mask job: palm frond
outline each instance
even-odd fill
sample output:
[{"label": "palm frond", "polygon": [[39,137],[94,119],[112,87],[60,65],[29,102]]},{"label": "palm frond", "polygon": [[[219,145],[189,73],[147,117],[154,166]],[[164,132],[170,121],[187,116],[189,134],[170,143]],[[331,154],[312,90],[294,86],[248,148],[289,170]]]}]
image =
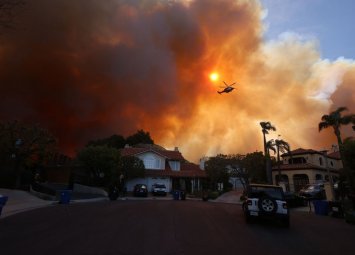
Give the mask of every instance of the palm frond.
[{"label": "palm frond", "polygon": [[273,139],[272,139],[268,141],[267,141],[266,145],[266,149],[268,150],[272,150],[274,153],[275,154],[276,152],[275,143]]},{"label": "palm frond", "polygon": [[346,107],[338,107],[337,110],[336,110],[332,113],[339,113],[339,114],[344,111],[347,111],[349,109]]},{"label": "palm frond", "polygon": [[288,152],[290,151],[290,147],[289,143],[285,142],[287,141],[277,139],[276,141],[275,139],[275,143],[277,147],[280,150],[278,151],[284,152]]},{"label": "palm frond", "polygon": [[321,120],[325,122],[329,122],[331,118],[330,115],[323,115],[321,118]]},{"label": "palm frond", "polygon": [[343,125],[348,125],[346,124],[354,123],[355,121],[355,114],[349,114],[351,115],[346,115],[339,119],[339,123]]},{"label": "palm frond", "polygon": [[329,123],[324,121],[325,122],[320,122],[319,125],[319,132],[323,129],[325,129],[329,127],[330,126],[331,126]]},{"label": "palm frond", "polygon": [[271,124],[272,123],[268,121],[266,122],[260,122],[260,126],[262,127],[264,133],[264,129],[267,133],[267,129],[268,130],[276,131],[276,127]]}]

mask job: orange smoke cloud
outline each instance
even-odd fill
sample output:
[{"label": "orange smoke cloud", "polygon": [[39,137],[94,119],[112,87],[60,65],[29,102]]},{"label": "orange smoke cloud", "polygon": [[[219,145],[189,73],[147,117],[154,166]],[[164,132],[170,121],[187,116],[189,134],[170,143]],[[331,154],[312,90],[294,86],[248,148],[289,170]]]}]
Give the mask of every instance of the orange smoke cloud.
[{"label": "orange smoke cloud", "polygon": [[[276,125],[279,134],[294,147],[315,148],[328,147],[335,142],[331,129],[318,133],[318,123],[322,115],[339,106],[346,106],[354,113],[354,92],[355,66],[353,61],[342,59],[332,62],[320,59],[316,42],[306,41],[294,35],[286,35],[273,42],[264,42],[262,38],[263,27],[261,21],[262,7],[258,1],[210,0],[178,1],[63,1],[53,1],[39,0],[26,4],[27,9],[18,15],[19,28],[3,33],[0,48],[0,120],[17,119],[38,122],[47,127],[59,138],[61,149],[71,154],[91,139],[101,138],[114,134],[128,135],[142,128],[150,132],[155,142],[170,148],[178,146],[188,159],[195,161],[202,156],[220,153],[244,153],[262,149],[262,137],[259,122],[267,120]],[[237,82],[236,89],[231,94],[216,94],[223,82]],[[211,82],[209,76],[212,71],[218,71],[221,84]],[[352,134],[350,130],[344,130],[344,136]]]}]

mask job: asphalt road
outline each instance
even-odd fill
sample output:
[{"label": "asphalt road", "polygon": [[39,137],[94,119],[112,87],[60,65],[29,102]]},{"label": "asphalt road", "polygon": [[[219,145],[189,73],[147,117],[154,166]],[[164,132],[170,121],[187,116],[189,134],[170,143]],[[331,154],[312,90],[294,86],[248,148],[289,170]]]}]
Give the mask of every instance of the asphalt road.
[{"label": "asphalt road", "polygon": [[317,216],[312,213],[302,212],[291,212],[291,229],[286,229],[274,222],[260,222],[248,225],[244,221],[240,205],[232,204],[213,203],[198,201],[118,201],[112,202],[105,201],[93,203],[62,205],[55,205],[26,212],[0,219],[0,255],[21,254],[52,255],[61,254],[106,255],[113,254],[117,255],[124,254],[223,254],[295,254],[300,255],[313,254],[354,254],[355,248],[355,225],[348,225],[344,220],[323,216]]}]

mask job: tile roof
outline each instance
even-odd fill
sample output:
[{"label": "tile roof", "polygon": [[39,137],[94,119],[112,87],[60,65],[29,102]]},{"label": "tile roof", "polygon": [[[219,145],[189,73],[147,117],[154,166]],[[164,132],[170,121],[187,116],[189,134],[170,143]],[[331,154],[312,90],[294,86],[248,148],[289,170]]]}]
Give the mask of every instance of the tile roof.
[{"label": "tile roof", "polygon": [[[309,169],[314,170],[326,171],[326,168],[321,167],[313,164],[308,163],[305,163],[301,164],[286,164],[280,165],[280,170],[283,171],[300,170],[305,170]],[[278,171],[278,166],[273,166],[272,169],[272,171]],[[340,172],[337,170],[332,168],[328,168],[333,172]]]},{"label": "tile roof", "polygon": [[[289,152],[291,153],[285,153],[281,155],[284,156],[295,155],[312,154],[318,154],[322,155],[325,154],[321,151],[317,151],[312,149],[308,149],[298,148],[298,149],[291,151]],[[341,159],[339,151],[338,151],[327,154],[327,156],[330,158],[337,159]]]},{"label": "tile roof", "polygon": [[338,151],[330,153],[329,152],[328,157],[331,158],[340,160],[341,159],[340,152]]},{"label": "tile roof", "polygon": [[173,160],[180,161],[180,171],[172,171],[168,162],[167,161],[165,165],[165,169],[145,169],[146,176],[155,177],[186,177],[193,178],[195,177],[206,178],[206,172],[200,169],[198,165],[188,162],[186,160],[179,151],[161,150],[156,149],[152,148],[141,148],[127,147],[129,148],[124,148],[120,151],[122,156],[134,156],[148,152],[152,152],[164,157],[169,160]]},{"label": "tile roof", "polygon": [[202,178],[206,178],[206,174],[205,171],[201,170],[182,170],[178,171],[166,170],[157,170],[147,169],[145,173],[146,176],[153,177],[187,177],[192,178],[197,177]]},{"label": "tile roof", "polygon": [[320,152],[312,149],[308,149],[298,148],[298,149],[291,151],[289,152],[291,153],[286,153],[282,154],[282,156],[286,156],[291,154],[292,155],[310,154],[323,154]]},{"label": "tile roof", "polygon": [[130,147],[128,148],[124,148],[120,150],[122,156],[133,156],[148,152],[152,152],[164,157],[170,160],[174,160],[185,161],[184,157],[182,155],[179,151],[159,150],[152,148],[140,148]]}]

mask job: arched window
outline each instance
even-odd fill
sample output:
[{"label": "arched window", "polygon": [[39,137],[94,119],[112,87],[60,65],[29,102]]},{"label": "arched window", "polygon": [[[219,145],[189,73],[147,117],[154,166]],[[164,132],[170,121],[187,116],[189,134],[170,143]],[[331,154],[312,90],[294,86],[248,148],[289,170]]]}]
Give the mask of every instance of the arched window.
[{"label": "arched window", "polygon": [[323,178],[321,174],[316,174],[315,179],[316,177],[316,181],[321,181]]},{"label": "arched window", "polygon": [[294,176],[293,174],[294,190],[296,192],[297,192],[303,187],[308,184],[309,184],[309,179],[308,175],[304,174],[295,174]]}]

